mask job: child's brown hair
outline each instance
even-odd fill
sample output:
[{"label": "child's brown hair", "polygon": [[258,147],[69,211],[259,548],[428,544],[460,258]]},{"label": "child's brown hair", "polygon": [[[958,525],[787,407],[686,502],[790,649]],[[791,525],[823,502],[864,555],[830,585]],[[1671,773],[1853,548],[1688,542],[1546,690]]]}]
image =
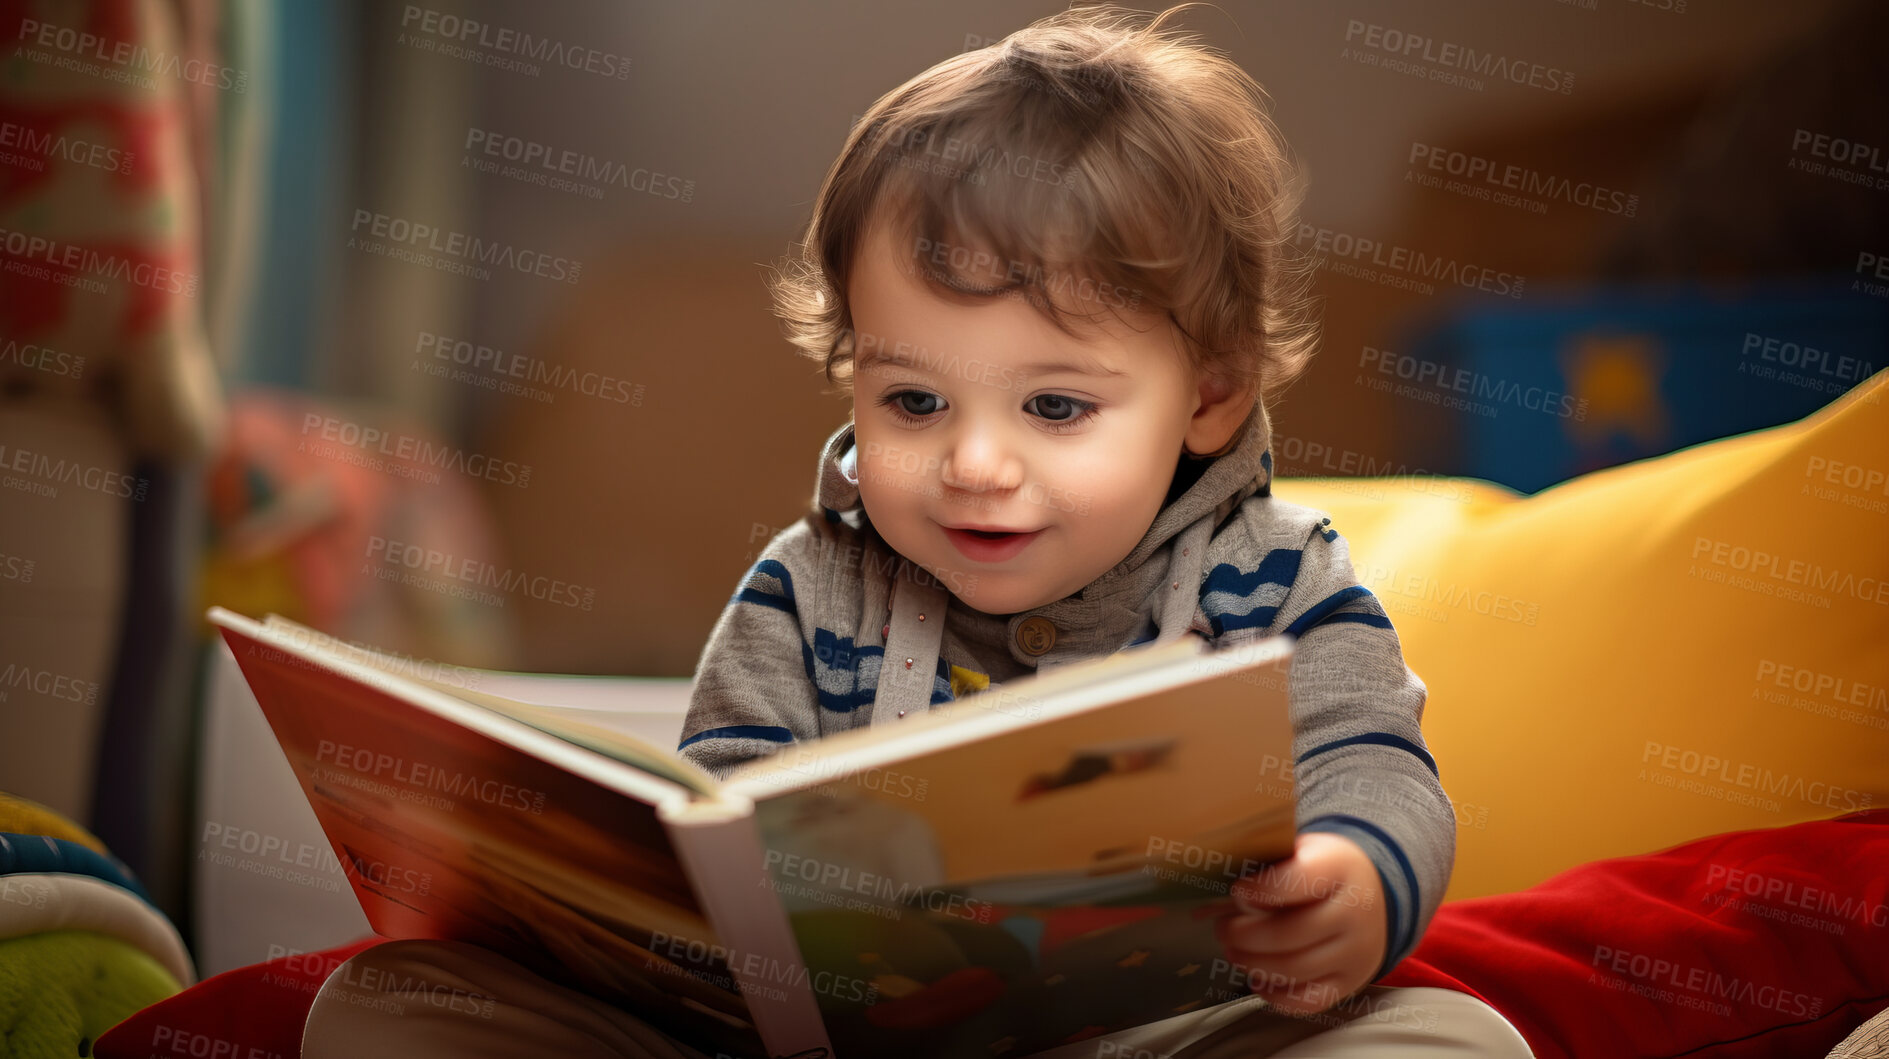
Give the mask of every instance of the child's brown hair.
[{"label": "child's brown hair", "polygon": [[1025,297],[1064,330],[1085,308],[1165,311],[1185,337],[1190,361],[1264,397],[1274,395],[1302,369],[1317,340],[1305,266],[1292,249],[1301,185],[1257,84],[1233,62],[1164,27],[1187,3],[1153,17],[1111,5],[1073,7],[1011,34],[996,44],[949,58],[881,97],[860,118],[823,184],[799,255],[786,262],[770,284],[791,343],[823,364],[828,380],[848,393],[857,345],[846,293],[864,229],[877,217],[904,228],[915,268],[934,288],[976,295]]}]

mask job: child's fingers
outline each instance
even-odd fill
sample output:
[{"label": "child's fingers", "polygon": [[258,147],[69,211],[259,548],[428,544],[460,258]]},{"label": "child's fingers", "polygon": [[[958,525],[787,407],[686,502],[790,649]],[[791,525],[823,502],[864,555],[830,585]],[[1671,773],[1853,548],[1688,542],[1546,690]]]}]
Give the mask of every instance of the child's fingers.
[{"label": "child's fingers", "polygon": [[1312,832],[1299,835],[1293,856],[1271,863],[1235,881],[1229,892],[1236,906],[1246,911],[1297,906],[1327,900],[1351,904],[1370,903],[1373,899],[1367,888],[1358,886],[1360,875],[1372,872],[1368,859],[1350,840],[1331,834]]},{"label": "child's fingers", "polygon": [[1254,981],[1267,981],[1280,989],[1291,983],[1303,983],[1327,976],[1341,974],[1345,969],[1342,965],[1342,948],[1336,939],[1327,939],[1301,950],[1285,954],[1271,954],[1229,949],[1226,955],[1230,963],[1246,968]]},{"label": "child's fingers", "polygon": [[1302,998],[1316,995],[1311,988],[1315,983],[1339,981],[1344,974],[1341,958],[1341,946],[1334,940],[1328,940],[1298,952],[1284,955],[1227,949],[1225,958],[1244,975],[1249,991],[1267,997],[1296,996]]},{"label": "child's fingers", "polygon": [[1236,880],[1229,890],[1235,904],[1241,911],[1250,912],[1306,905],[1323,899],[1321,895],[1328,895],[1331,889],[1329,883],[1322,888],[1315,885],[1296,857],[1274,863]]},{"label": "child's fingers", "polygon": [[1222,947],[1269,956],[1280,956],[1304,951],[1337,938],[1342,934],[1343,918],[1332,914],[1324,905],[1265,913],[1234,915],[1220,921],[1215,928]]}]

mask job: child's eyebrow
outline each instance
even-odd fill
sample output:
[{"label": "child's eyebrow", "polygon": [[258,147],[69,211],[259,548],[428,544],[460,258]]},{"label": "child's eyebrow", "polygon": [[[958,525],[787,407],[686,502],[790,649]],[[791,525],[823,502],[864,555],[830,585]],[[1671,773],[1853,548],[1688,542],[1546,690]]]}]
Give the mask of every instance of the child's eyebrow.
[{"label": "child's eyebrow", "polygon": [[1043,375],[1063,373],[1107,377],[1126,377],[1129,373],[1122,370],[1101,365],[1086,365],[1073,362],[1055,361],[1024,365],[1019,369],[1026,374]]},{"label": "child's eyebrow", "polygon": [[[889,352],[882,349],[874,349],[863,353],[856,362],[854,370],[863,370],[883,364],[922,372],[935,373],[942,369],[948,375],[958,357],[936,355],[922,350],[918,356],[902,351]],[[1071,361],[1047,361],[1018,366],[1017,370],[1025,375],[1073,374],[1106,378],[1121,378],[1130,375],[1126,371],[1098,364],[1088,364]]]}]

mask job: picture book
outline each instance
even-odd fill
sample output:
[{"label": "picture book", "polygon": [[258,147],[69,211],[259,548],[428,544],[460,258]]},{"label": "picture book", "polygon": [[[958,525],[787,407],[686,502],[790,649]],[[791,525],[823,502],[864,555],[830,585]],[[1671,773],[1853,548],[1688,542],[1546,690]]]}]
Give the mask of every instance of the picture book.
[{"label": "picture book", "polygon": [[899,720],[792,745],[719,779],[662,747],[598,724],[584,712],[481,691],[522,686],[514,675],[444,680],[390,656],[348,646],[276,617],[263,623],[216,608],[209,615],[230,646],[375,931],[390,938],[446,939],[485,946],[558,983],[610,1002],[705,1051],[739,1057],[1021,1056],[1244,996],[1242,970],[1227,963],[1213,933],[1234,880],[1292,852],[1295,830],[1291,786],[1263,782],[1292,760],[1287,681],[1293,642],[1278,636],[1217,648],[1194,634],[1040,671]]}]

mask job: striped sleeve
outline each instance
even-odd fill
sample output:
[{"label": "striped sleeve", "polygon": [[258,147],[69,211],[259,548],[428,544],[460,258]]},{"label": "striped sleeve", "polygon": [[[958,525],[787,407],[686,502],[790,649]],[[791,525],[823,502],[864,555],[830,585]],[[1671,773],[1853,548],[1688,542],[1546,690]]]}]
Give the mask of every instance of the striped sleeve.
[{"label": "striped sleeve", "polygon": [[1309,512],[1314,524],[1305,537],[1269,551],[1254,567],[1276,571],[1274,583],[1255,585],[1255,610],[1276,603],[1266,615],[1271,633],[1287,633],[1297,638],[1290,685],[1298,830],[1335,833],[1354,841],[1377,868],[1385,900],[1388,949],[1375,977],[1380,977],[1415,949],[1441,901],[1452,871],[1456,838],[1455,814],[1420,728],[1427,688],[1404,661],[1397,633],[1377,597],[1356,579],[1345,540],[1324,520]]},{"label": "striped sleeve", "polygon": [[807,524],[802,522],[777,535],[745,573],[720,614],[700,657],[678,749],[681,756],[724,778],[736,765],[773,754],[792,744],[818,737],[817,692],[809,680],[798,593],[810,587],[815,572],[804,559],[809,553]]}]

